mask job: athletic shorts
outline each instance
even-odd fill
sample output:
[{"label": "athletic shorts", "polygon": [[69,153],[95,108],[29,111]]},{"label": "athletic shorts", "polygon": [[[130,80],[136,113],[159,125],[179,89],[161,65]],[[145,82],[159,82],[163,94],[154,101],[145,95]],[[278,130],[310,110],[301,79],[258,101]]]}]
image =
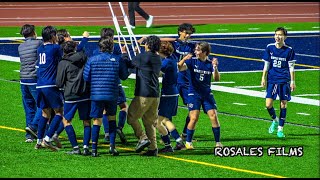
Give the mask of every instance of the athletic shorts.
[{"label": "athletic shorts", "polygon": [[64,105],[63,104],[64,101],[63,92],[61,91],[56,87],[48,87],[44,88],[37,88],[37,107],[42,109],[51,108],[55,109],[62,108],[63,108]]},{"label": "athletic shorts", "polygon": [[272,98],[274,101],[278,95],[280,100],[285,100],[290,101],[291,99],[291,90],[290,85],[289,83],[281,84],[275,84],[269,83],[267,84],[266,93],[266,98]]},{"label": "athletic shorts", "polygon": [[183,101],[184,105],[187,105],[188,103],[188,87],[185,85],[181,84],[177,84],[177,89],[178,87],[179,94]]},{"label": "athletic shorts", "polygon": [[200,110],[201,106],[202,106],[204,113],[208,113],[206,112],[212,109],[216,109],[217,110],[216,102],[212,93],[206,96],[201,96],[195,93],[189,93],[189,97],[188,98],[189,102],[188,107],[189,111],[196,110]]},{"label": "athletic shorts", "polygon": [[122,87],[123,86],[119,86],[119,95],[117,101],[117,105],[120,105],[124,103],[125,101],[126,103],[126,98],[125,93]]},{"label": "athletic shorts", "polygon": [[73,103],[69,103],[65,102],[64,107],[64,116],[67,121],[71,121],[73,119],[76,112],[78,109],[78,112],[80,120],[90,120],[90,109],[91,104],[90,100],[83,100],[85,101],[81,101]]},{"label": "athletic shorts", "polygon": [[171,120],[172,118],[172,116],[176,116],[177,112],[178,104],[178,96],[161,96],[160,99],[160,101],[158,109],[158,115],[161,116],[165,117]]},{"label": "athletic shorts", "polygon": [[103,110],[105,109],[107,111],[106,115],[108,116],[112,116],[116,115],[117,109],[117,102],[115,101],[95,101],[91,100],[91,106],[90,117],[95,118],[102,118],[103,116]]}]

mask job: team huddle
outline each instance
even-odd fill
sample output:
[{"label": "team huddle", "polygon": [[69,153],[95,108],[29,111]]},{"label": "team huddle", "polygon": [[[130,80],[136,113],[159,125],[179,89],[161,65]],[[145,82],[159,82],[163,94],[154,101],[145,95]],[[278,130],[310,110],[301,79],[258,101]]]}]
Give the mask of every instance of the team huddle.
[{"label": "team huddle", "polygon": [[[116,135],[120,137],[121,142],[125,145],[127,141],[126,137],[122,130],[127,122],[132,128],[138,142],[134,151],[144,156],[156,156],[160,153],[171,153],[178,150],[194,150],[193,139],[201,108],[210,119],[216,148],[224,147],[220,141],[220,124],[218,119],[216,102],[211,87],[211,80],[220,81],[217,58],[210,59],[211,47],[209,43],[203,41],[195,43],[189,41],[190,36],[195,32],[195,28],[190,23],[184,23],[178,26],[178,38],[161,38],[154,35],[143,37],[138,41],[140,46],[144,46],[145,51],[140,53],[135,49],[137,55],[129,58],[130,50],[119,44],[114,44],[114,29],[102,27],[97,47],[89,58],[86,52],[86,47],[89,37],[89,33],[85,31],[80,43],[73,41],[68,31],[64,29],[57,30],[54,26],[47,26],[42,29],[42,40],[37,39],[37,35],[34,26],[29,24],[22,26],[21,33],[25,38],[25,42],[20,45],[18,49],[21,63],[20,74],[20,80],[23,104],[26,116],[26,142],[36,141],[35,149],[49,148],[54,152],[63,147],[58,137],[64,129],[73,148],[68,154],[81,154],[87,156],[98,157],[98,143],[101,125],[104,126],[105,141],[110,144],[109,153],[114,156],[120,155],[116,148]],[[277,129],[278,138],[284,138],[283,128],[286,116],[287,101],[290,101],[290,92],[295,89],[294,76],[294,50],[284,42],[288,32],[283,28],[277,28],[275,32],[276,43],[268,45],[263,58],[265,62],[262,78],[261,85],[267,86],[266,107],[273,121],[268,133],[272,133]],[[190,112],[185,117],[185,125],[180,135],[171,118],[177,115],[179,95]],[[126,97],[120,81],[126,80],[132,72],[136,75],[134,97],[129,106],[126,102]],[[79,119],[83,121],[83,146],[81,151],[71,122],[77,111],[79,115]],[[280,117],[276,116],[273,106],[273,102],[279,94],[281,104]],[[158,149],[156,133],[159,132],[164,148]],[[175,141],[175,147],[171,146],[170,135]],[[121,107],[117,119],[117,106]],[[159,81],[160,75],[163,79],[161,87]],[[144,129],[140,122],[140,118],[143,123]]]}]

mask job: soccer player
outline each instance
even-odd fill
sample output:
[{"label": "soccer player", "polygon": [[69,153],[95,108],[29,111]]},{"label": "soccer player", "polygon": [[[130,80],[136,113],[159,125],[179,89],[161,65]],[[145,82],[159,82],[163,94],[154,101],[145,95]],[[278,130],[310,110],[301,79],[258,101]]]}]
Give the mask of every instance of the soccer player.
[{"label": "soccer player", "polygon": [[108,117],[109,126],[110,142],[110,148],[109,153],[116,157],[120,153],[115,149],[116,127],[116,116],[117,106],[116,102],[118,98],[119,85],[118,87],[119,78],[123,80],[127,79],[129,75],[125,60],[128,59],[128,54],[125,54],[121,57],[117,55],[112,54],[113,50],[114,44],[113,38],[107,37],[99,40],[99,44],[101,53],[93,56],[89,58],[85,66],[83,76],[85,80],[89,82],[91,86],[90,90],[91,108],[90,115],[93,119],[92,136],[92,156],[97,157],[98,155],[97,148],[100,129],[102,122],[103,111],[106,110]]},{"label": "soccer player", "polygon": [[[127,112],[128,106],[126,102],[126,97],[121,82],[120,78],[119,80],[119,94],[117,102],[118,107],[119,105],[120,111],[118,117],[118,122],[117,131],[116,131],[119,136],[122,143],[124,144],[128,143],[124,133],[122,129],[123,129],[126,121],[127,116]],[[110,141],[109,132],[109,125],[107,116],[106,111],[104,111],[102,120],[104,128],[105,136],[104,138],[107,143],[111,142]],[[101,39],[108,37],[114,38],[114,30],[111,28],[102,28],[100,31],[100,35]],[[113,54],[118,55],[122,54],[120,45],[118,44],[114,44]],[[100,53],[100,49],[96,49],[93,53],[95,55]]]},{"label": "soccer player", "polygon": [[208,116],[211,122],[212,126],[212,130],[216,143],[216,147],[222,147],[220,140],[220,125],[218,120],[216,103],[210,87],[211,85],[211,78],[212,74],[215,81],[220,81],[220,74],[218,70],[218,60],[214,57],[211,62],[208,57],[211,51],[210,45],[206,42],[200,42],[196,44],[195,53],[196,57],[192,57],[192,54],[189,54],[185,57],[178,63],[178,67],[181,72],[188,69],[190,70],[190,85],[188,91],[188,105],[190,120],[187,127],[186,149],[194,149],[192,142],[192,138],[195,131],[195,126],[198,121],[201,107],[202,105],[203,110]]},{"label": "soccer player", "polygon": [[176,145],[175,150],[180,150],[186,147],[185,146],[175,126],[170,119],[177,114],[178,103],[178,99],[177,78],[178,74],[177,61],[174,56],[172,56],[174,49],[171,43],[167,41],[162,41],[159,52],[160,56],[163,58],[162,61],[161,73],[163,74],[161,93],[158,115],[159,115],[158,119],[157,128],[166,147],[158,151],[163,153],[170,152],[175,152],[171,145],[168,130],[173,137],[174,137],[176,141]]},{"label": "soccer player", "polygon": [[[275,38],[275,43],[268,44],[265,51],[263,58],[265,63],[262,76],[261,84],[262,88],[266,86],[266,107],[269,114],[273,120],[271,125],[269,128],[269,133],[273,133],[277,128],[277,138],[284,138],[283,128],[286,118],[287,102],[291,100],[291,91],[294,91],[296,87],[295,84],[295,75],[294,71],[295,59],[295,53],[292,47],[285,43],[287,36],[287,30],[282,27],[278,27],[275,31],[274,40]],[[279,95],[280,103],[280,118],[277,117],[275,111],[273,107],[273,102]]]},{"label": "soccer player", "polygon": [[[178,30],[178,34],[179,38],[172,42],[173,43],[174,51],[174,56],[177,58],[178,62],[182,60],[186,55],[190,53],[194,53],[195,48],[195,44],[188,41],[193,33],[195,33],[195,29],[192,24],[187,23],[183,23],[179,25]],[[189,83],[190,75],[189,69],[185,71],[179,71],[178,76],[178,82],[177,82],[179,94],[183,101],[184,105],[188,105],[188,90],[190,82]],[[182,135],[181,135],[184,140],[185,140],[187,131],[187,126],[190,120],[189,114],[188,116],[187,114],[185,121],[185,123]]]},{"label": "soccer player", "polygon": [[76,154],[80,155],[81,153],[76,137],[76,134],[72,125],[72,120],[77,110],[79,115],[80,120],[83,120],[84,130],[83,151],[83,155],[90,155],[89,146],[89,142],[91,138],[91,128],[90,107],[91,103],[89,97],[90,97],[89,86],[85,82],[83,78],[83,69],[85,64],[87,60],[87,57],[83,51],[77,52],[77,43],[71,40],[65,42],[61,44],[63,51],[63,56],[61,61],[59,62],[56,80],[56,84],[58,88],[64,89],[64,96],[65,100],[64,107],[64,117],[62,121],[70,142],[73,148],[74,149],[67,154]]},{"label": "soccer player", "polygon": [[35,31],[35,26],[30,24],[26,24],[21,27],[20,34],[25,37],[25,42],[19,45],[18,50],[20,58],[20,84],[22,95],[22,100],[26,118],[26,133],[25,138],[26,138],[25,142],[33,142],[34,139],[37,139],[37,134],[38,122],[41,116],[42,112],[40,108],[37,108],[36,101],[37,96],[37,92],[36,88],[37,80],[36,67],[35,67],[37,59],[37,49],[42,43],[42,41],[37,39],[37,35]]},{"label": "soccer player", "polygon": [[[58,127],[62,120],[63,116],[63,95],[61,91],[56,87],[55,80],[56,82],[57,68],[58,64],[62,56],[62,52],[59,45],[55,43],[58,41],[56,35],[57,31],[55,27],[51,26],[45,26],[42,31],[43,44],[37,49],[37,54],[38,58],[37,63],[37,85],[36,87],[38,92],[37,101],[37,106],[42,109],[42,116],[39,121],[38,128],[38,135],[37,143],[35,147],[37,149],[41,148],[41,141],[43,146],[47,147],[54,151],[59,149],[51,144],[51,139]],[[43,140],[42,139],[44,135],[45,127],[49,119],[50,119],[52,110],[53,110],[55,114],[50,125],[48,130]]]},{"label": "soccer player", "polygon": [[[70,41],[72,41],[72,39],[69,32],[65,29],[59,29],[61,30],[57,30],[57,32],[58,44],[61,45],[65,42]],[[56,145],[58,148],[62,148],[62,145],[60,141],[59,136],[64,129],[64,124],[65,123],[61,122],[56,132],[55,133],[52,138],[56,144]],[[88,43],[89,33],[86,31],[83,32],[83,37],[78,45],[76,50],[77,52],[81,52],[81,51],[85,52],[85,45]]]},{"label": "soccer player", "polygon": [[[158,151],[156,137],[156,130],[155,126],[157,122],[158,116],[159,94],[159,80],[158,78],[160,74],[161,64],[162,64],[161,59],[158,53],[160,46],[160,38],[153,35],[146,38],[145,48],[145,52],[141,53],[134,57],[132,61],[133,65],[136,69],[136,80],[134,97],[129,106],[128,112],[127,123],[131,125],[134,131],[135,136],[139,139],[135,149],[135,152],[139,153],[144,150],[144,148],[148,147],[148,151],[145,152],[141,155],[148,156],[158,156]],[[141,117],[146,131],[144,132],[141,125],[139,121]]]}]

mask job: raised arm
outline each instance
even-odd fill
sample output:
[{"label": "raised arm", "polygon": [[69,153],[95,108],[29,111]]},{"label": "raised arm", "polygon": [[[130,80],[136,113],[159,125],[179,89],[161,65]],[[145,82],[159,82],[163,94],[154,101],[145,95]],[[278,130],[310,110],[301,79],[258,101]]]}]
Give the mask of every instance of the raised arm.
[{"label": "raised arm", "polygon": [[218,68],[218,59],[217,58],[213,58],[212,60],[212,64],[214,69],[213,77],[214,81],[220,81],[220,74]]},{"label": "raised arm", "polygon": [[192,54],[189,54],[187,55],[182,59],[178,62],[178,67],[179,71],[183,71],[187,70],[187,65],[185,63],[186,60],[192,58]]}]

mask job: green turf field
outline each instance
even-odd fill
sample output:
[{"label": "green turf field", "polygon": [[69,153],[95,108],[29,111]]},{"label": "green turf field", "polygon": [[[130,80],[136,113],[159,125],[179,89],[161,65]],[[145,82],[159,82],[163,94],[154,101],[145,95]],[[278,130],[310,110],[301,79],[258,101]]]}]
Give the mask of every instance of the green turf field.
[{"label": "green turf field", "polygon": [[[109,146],[103,142],[103,127],[100,131],[99,148],[100,158],[68,155],[64,152],[70,151],[71,147],[65,132],[60,135],[64,148],[57,152],[52,152],[46,149],[42,150],[34,150],[35,143],[24,143],[25,118],[22,104],[19,80],[19,63],[14,62],[0,61],[0,142],[1,152],[0,165],[1,169],[0,174],[1,179],[7,177],[13,178],[32,177],[78,178],[82,177],[95,178],[115,177],[122,178],[126,177],[137,178],[237,178],[279,178],[283,177],[296,178],[319,178],[320,127],[319,116],[319,106],[288,102],[287,119],[284,131],[287,137],[283,140],[277,138],[275,134],[268,134],[268,128],[271,123],[265,104],[264,98],[213,90],[218,107],[218,115],[221,126],[221,141],[224,146],[250,149],[258,148],[262,149],[262,157],[250,156],[220,157],[214,155],[214,140],[209,119],[202,111],[195,133],[195,150],[189,151],[185,150],[167,154],[159,154],[159,157],[142,157],[133,151],[137,142],[130,125],[125,125],[124,131],[128,139],[128,145],[122,145],[118,137],[116,141],[120,156],[114,157],[107,153]],[[221,82],[235,82],[212,84],[216,87],[241,87],[248,90],[261,92],[265,89],[260,87],[248,88],[252,86],[259,86],[261,78],[261,72],[253,72],[249,73],[221,73]],[[314,96],[302,97],[319,101],[319,70],[312,70],[308,71],[296,71],[296,83],[297,87],[292,96],[297,97],[304,94],[315,94]],[[238,32],[248,32],[248,29],[259,27],[255,32],[272,32],[279,24],[266,24],[196,25],[197,33]],[[137,34],[176,34],[176,25],[165,25],[147,29],[138,26],[133,33]],[[290,31],[300,31],[319,30],[312,27],[319,27],[319,22],[314,23],[285,23],[280,26],[291,27]],[[178,115],[172,119],[180,133],[184,125],[184,120],[188,112],[179,98],[179,104]],[[284,146],[284,154],[288,154],[295,148],[304,148],[295,156],[282,155],[284,156],[268,155],[268,148],[276,147],[280,149]],[[97,33],[91,35],[97,35],[102,26],[96,27],[66,27],[72,35],[81,35],[84,30]],[[20,37],[19,33],[20,27],[0,27],[0,37]],[[134,92],[134,79],[129,79],[122,82],[129,104]],[[82,124],[76,116],[73,122],[80,145],[83,137]],[[279,101],[275,101],[275,108],[279,115]],[[40,35],[41,27],[37,27],[38,35]],[[159,142],[158,147],[162,149],[163,145]],[[218,31],[218,29],[228,29],[228,31]],[[173,147],[176,142],[172,142]]]}]

